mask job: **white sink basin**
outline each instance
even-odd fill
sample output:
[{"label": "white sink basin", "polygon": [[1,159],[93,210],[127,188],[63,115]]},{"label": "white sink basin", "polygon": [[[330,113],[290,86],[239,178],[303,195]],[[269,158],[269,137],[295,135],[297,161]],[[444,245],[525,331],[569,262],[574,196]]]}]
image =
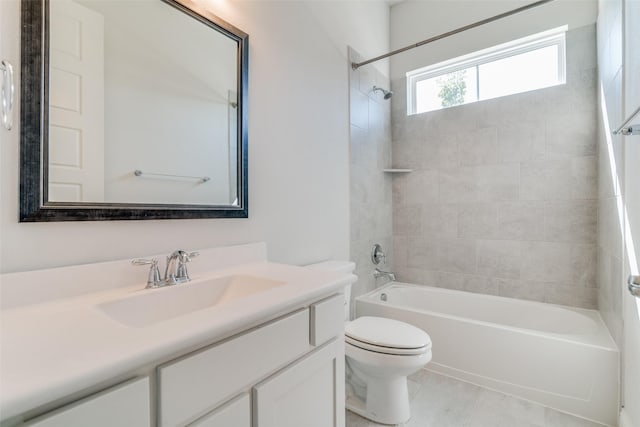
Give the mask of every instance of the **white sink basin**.
[{"label": "white sink basin", "polygon": [[211,279],[195,281],[156,289],[137,292],[135,295],[97,305],[98,309],[114,320],[127,326],[134,327],[142,327],[191,313],[195,311],[221,305],[283,285],[285,282],[278,281],[245,275],[233,275]]}]

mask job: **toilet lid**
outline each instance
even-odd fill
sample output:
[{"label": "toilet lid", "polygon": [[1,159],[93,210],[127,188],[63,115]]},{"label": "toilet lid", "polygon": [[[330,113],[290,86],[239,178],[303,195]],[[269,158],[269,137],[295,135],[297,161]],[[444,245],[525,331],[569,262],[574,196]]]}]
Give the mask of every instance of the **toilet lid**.
[{"label": "toilet lid", "polygon": [[402,349],[419,349],[431,347],[431,341],[429,335],[422,330],[412,325],[392,319],[377,317],[371,317],[365,316],[356,319],[345,326],[345,335],[349,338],[370,345],[387,348]]}]

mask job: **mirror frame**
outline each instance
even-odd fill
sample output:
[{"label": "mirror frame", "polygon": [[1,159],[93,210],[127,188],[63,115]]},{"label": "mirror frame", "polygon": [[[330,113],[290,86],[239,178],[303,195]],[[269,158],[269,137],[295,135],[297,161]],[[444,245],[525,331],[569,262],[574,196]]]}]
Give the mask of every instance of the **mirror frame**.
[{"label": "mirror frame", "polygon": [[67,221],[179,219],[210,218],[248,218],[248,60],[249,38],[247,34],[188,0],[159,0],[203,23],[238,43],[237,68],[238,96],[238,130],[237,177],[239,206],[220,205],[62,202],[47,202],[48,143],[49,27],[49,0],[21,0],[21,101],[20,130],[20,197],[19,222]]}]

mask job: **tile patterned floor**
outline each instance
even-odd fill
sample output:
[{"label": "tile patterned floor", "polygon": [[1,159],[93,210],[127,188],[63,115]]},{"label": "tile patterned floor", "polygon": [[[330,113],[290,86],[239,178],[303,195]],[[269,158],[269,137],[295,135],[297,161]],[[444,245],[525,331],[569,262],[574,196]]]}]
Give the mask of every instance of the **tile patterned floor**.
[{"label": "tile patterned floor", "polygon": [[[400,427],[604,427],[599,424],[561,413],[543,406],[428,371],[422,370],[409,378],[409,390],[411,401],[412,418]],[[346,427],[375,427],[383,425],[369,421],[347,410]]]}]

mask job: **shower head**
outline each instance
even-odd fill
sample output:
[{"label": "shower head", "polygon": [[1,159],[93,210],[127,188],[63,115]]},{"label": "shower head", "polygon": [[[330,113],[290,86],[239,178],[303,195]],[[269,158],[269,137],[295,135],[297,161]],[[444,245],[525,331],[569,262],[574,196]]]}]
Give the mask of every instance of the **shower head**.
[{"label": "shower head", "polygon": [[380,91],[383,93],[383,97],[385,100],[389,100],[393,95],[393,92],[376,86],[373,86],[372,92],[379,91]]}]

